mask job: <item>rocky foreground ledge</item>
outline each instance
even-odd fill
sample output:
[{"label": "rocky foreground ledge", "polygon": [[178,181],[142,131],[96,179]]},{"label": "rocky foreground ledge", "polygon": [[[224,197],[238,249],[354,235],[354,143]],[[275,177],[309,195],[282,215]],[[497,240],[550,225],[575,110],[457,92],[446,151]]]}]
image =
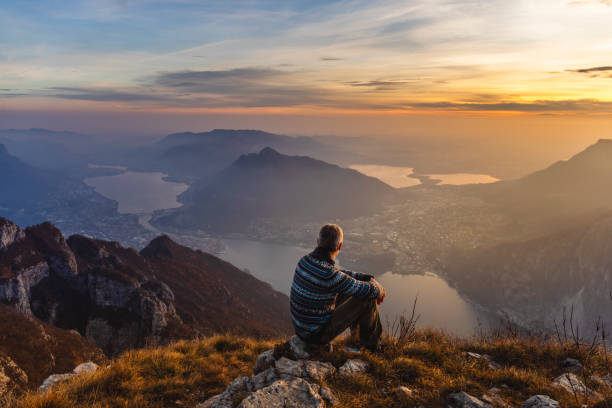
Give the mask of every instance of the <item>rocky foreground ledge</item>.
[{"label": "rocky foreground ledge", "polygon": [[384,353],[354,352],[346,348],[351,341],[342,341],[331,350],[309,350],[297,339],[270,341],[227,335],[219,335],[157,347],[132,350],[108,362],[101,362],[100,367],[90,364],[73,371],[74,365],[58,370],[39,388],[46,376],[29,383],[37,388],[19,396],[6,406],[10,408],[139,407],[161,408],[250,407],[360,408],[383,407],[434,408],[490,407],[541,408],[551,407],[576,408],[608,408],[612,406],[612,356],[601,348],[595,351],[589,348],[537,338],[497,337],[478,339],[456,339],[439,332],[423,330],[417,332],[409,340],[400,342],[390,338]]},{"label": "rocky foreground ledge", "polygon": [[[253,376],[238,377],[228,385],[225,391],[196,406],[196,408],[284,408],[291,407],[314,408],[325,408],[337,405],[341,402],[331,389],[322,383],[331,376],[348,377],[364,373],[369,369],[369,363],[358,358],[348,359],[338,369],[331,362],[312,360],[305,343],[294,335],[285,345],[266,351],[259,355],[255,363]],[[497,395],[501,390],[492,388],[479,399],[463,391],[448,395],[448,408],[477,408],[512,407]],[[552,385],[568,392],[601,400],[602,396],[588,389],[575,373],[569,372],[554,379]],[[560,408],[559,402],[546,395],[532,395],[519,408]],[[392,391],[401,406],[413,406],[408,404],[415,391],[405,386],[399,386]],[[493,361],[490,356],[467,352],[467,359],[483,360],[490,370],[501,370],[503,366]],[[567,359],[564,363],[573,371],[583,368],[576,359]],[[608,376],[604,378],[595,379],[612,387],[612,377]]]}]

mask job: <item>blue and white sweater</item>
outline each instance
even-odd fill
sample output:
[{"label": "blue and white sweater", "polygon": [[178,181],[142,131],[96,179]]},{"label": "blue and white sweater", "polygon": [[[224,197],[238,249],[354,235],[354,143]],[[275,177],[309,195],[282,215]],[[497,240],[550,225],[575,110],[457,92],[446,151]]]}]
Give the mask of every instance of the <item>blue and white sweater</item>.
[{"label": "blue and white sweater", "polygon": [[293,323],[297,335],[306,341],[312,335],[317,333],[331,318],[335,305],[336,295],[341,294],[362,298],[376,298],[380,297],[380,291],[376,283],[370,281],[371,275],[351,271],[338,268],[334,265],[334,261],[323,255],[325,251],[318,248],[314,252],[301,258],[296,267],[290,295],[290,309]]}]

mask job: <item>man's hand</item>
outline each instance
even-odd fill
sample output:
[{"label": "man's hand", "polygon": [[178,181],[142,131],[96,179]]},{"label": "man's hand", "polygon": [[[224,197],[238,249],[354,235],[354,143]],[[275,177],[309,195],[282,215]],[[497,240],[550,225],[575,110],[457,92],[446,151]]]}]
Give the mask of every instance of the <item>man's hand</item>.
[{"label": "man's hand", "polygon": [[379,291],[379,296],[377,299],[377,304],[379,305],[383,302],[386,295],[386,290],[383,286],[383,285],[379,283],[376,279],[372,278],[371,281],[377,287]]}]

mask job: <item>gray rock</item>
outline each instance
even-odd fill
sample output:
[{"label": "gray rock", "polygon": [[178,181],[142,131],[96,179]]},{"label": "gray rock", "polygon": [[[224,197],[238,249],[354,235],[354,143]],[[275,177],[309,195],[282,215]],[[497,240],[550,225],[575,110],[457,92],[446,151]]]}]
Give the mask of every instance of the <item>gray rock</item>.
[{"label": "gray rock", "polygon": [[272,366],[275,360],[274,357],[274,350],[270,349],[260,354],[257,358],[254,367],[254,374],[257,374],[263,371]]},{"label": "gray rock", "polygon": [[369,366],[368,362],[358,359],[352,359],[347,361],[340,367],[339,372],[341,376],[352,375],[362,373],[366,371]]},{"label": "gray rock", "polygon": [[74,369],[72,373],[58,374],[54,374],[45,379],[42,384],[39,388],[39,391],[45,392],[60,382],[82,374],[91,372],[96,371],[99,367],[98,365],[92,362],[87,362],[79,365]]},{"label": "gray rock", "polygon": [[579,360],[572,358],[567,358],[562,362],[561,367],[569,371],[574,372],[579,372],[582,370],[583,366],[580,362]]},{"label": "gray rock", "polygon": [[319,393],[320,395],[324,400],[327,406],[332,406],[336,405],[340,403],[340,401],[337,397],[331,390],[330,388],[324,386],[320,388]]},{"label": "gray rock", "polygon": [[288,342],[290,350],[293,355],[296,359],[306,359],[310,357],[310,353],[308,351],[308,347],[306,343],[297,336],[295,335],[290,338]]},{"label": "gray rock", "polygon": [[25,232],[19,227],[15,224],[5,219],[0,218],[0,251],[1,251],[7,248],[13,243],[21,240],[25,238]]},{"label": "gray rock", "polygon": [[461,392],[448,395],[450,406],[448,407],[455,408],[494,408],[491,404],[485,402],[462,391]]},{"label": "gray rock", "polygon": [[250,378],[249,382],[247,384],[247,388],[249,392],[252,392],[268,386],[277,381],[281,378],[275,367],[271,367]]},{"label": "gray rock", "polygon": [[299,377],[307,380],[311,380],[317,382],[323,380],[328,375],[334,372],[335,369],[331,363],[307,360],[294,361],[283,357],[275,362],[275,368],[282,379],[290,379],[293,377]]},{"label": "gray rock", "polygon": [[47,391],[53,387],[58,383],[64,381],[73,377],[77,375],[73,373],[67,373],[65,374],[54,374],[48,377],[44,380],[42,384],[39,388],[39,391],[43,392]]},{"label": "gray rock", "polygon": [[601,395],[587,388],[585,384],[573,373],[568,372],[554,379],[551,385],[554,387],[562,389],[569,393],[573,394],[576,393],[581,395],[590,397],[595,398],[601,398]]},{"label": "gray rock", "polygon": [[251,378],[244,376],[235,379],[228,386],[224,392],[210,398],[206,401],[196,406],[196,408],[232,408],[235,404],[236,398],[241,394],[248,392],[248,385]]},{"label": "gray rock", "polygon": [[289,407],[312,408],[325,408],[325,403],[323,399],[309,383],[302,379],[295,379],[291,381],[279,380],[271,385],[250,394],[239,404],[239,408],[285,408]]},{"label": "gray rock", "polygon": [[545,395],[535,395],[526,400],[521,406],[520,408],[561,408],[558,402]]},{"label": "gray rock", "polygon": [[98,365],[90,361],[78,365],[73,371],[73,373],[78,375],[81,374],[92,372],[96,371],[99,367]]}]

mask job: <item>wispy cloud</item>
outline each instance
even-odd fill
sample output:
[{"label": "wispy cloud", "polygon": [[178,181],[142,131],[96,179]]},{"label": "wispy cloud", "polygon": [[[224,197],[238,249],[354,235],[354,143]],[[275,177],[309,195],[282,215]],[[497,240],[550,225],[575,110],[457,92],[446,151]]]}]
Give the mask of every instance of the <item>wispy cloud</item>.
[{"label": "wispy cloud", "polygon": [[485,103],[473,102],[452,102],[448,101],[432,102],[418,102],[405,104],[406,107],[421,109],[431,109],[457,111],[498,111],[523,112],[612,112],[612,102],[589,99],[583,99],[581,100],[539,100],[531,102],[505,102],[505,101]]},{"label": "wispy cloud", "polygon": [[344,82],[344,84],[353,87],[358,87],[371,88],[378,91],[385,90],[396,90],[400,88],[404,87],[410,83],[408,81],[388,80],[371,80],[369,81],[350,81]]},{"label": "wispy cloud", "polygon": [[612,66],[597,66],[599,67],[594,67],[578,69],[574,69],[568,70],[570,72],[583,73],[604,72],[608,71],[612,71]]}]

